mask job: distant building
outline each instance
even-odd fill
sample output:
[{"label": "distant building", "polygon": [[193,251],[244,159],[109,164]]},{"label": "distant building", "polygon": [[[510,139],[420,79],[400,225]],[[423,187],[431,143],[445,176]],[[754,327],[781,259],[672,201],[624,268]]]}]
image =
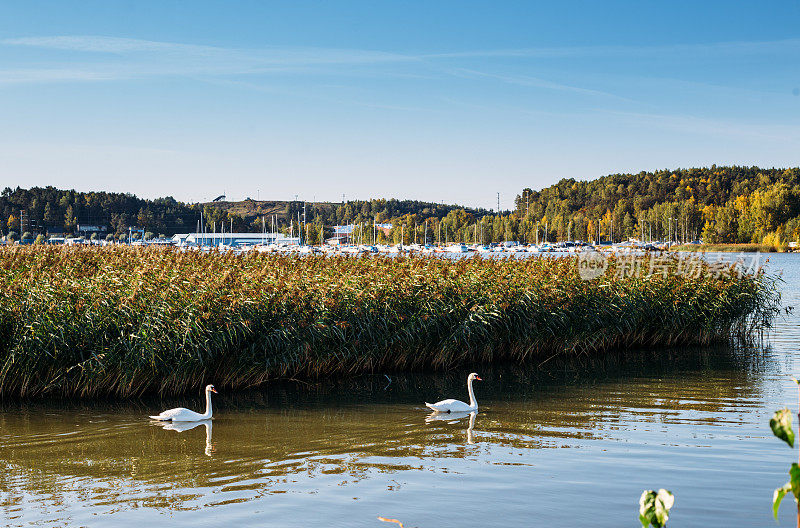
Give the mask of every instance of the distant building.
[{"label": "distant building", "polygon": [[230,246],[264,244],[297,245],[301,242],[298,237],[288,237],[280,233],[190,233],[188,234],[177,234],[172,237],[172,242],[180,245],[187,244],[207,246],[229,245]]},{"label": "distant building", "polygon": [[332,227],[334,231],[332,237],[326,240],[326,243],[333,245],[346,245],[351,243],[353,233],[355,226],[353,225],[337,225]]},{"label": "distant building", "polygon": [[81,234],[90,234],[94,233],[101,234],[105,234],[107,231],[107,226],[78,224],[77,228],[77,232]]}]

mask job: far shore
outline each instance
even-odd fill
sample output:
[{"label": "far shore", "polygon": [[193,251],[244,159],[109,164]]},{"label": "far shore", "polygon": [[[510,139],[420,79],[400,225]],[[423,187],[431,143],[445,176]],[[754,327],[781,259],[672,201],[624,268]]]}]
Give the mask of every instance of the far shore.
[{"label": "far shore", "polygon": [[777,247],[773,245],[769,245],[753,243],[724,243],[720,244],[687,244],[672,246],[670,250],[677,251],[714,252],[760,252],[764,253],[775,252],[793,252],[794,248],[782,247]]}]

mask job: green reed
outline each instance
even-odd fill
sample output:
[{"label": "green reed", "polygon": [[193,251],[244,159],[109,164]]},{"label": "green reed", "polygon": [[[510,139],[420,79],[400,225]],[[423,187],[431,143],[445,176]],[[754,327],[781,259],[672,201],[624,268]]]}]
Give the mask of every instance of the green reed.
[{"label": "green reed", "polygon": [[67,395],[71,396],[132,395],[154,392],[169,394],[185,392],[211,382],[226,388],[251,387],[275,378],[298,377],[312,378],[368,372],[433,368],[438,369],[503,360],[539,362],[557,353],[590,354],[612,349],[706,343],[742,337],[769,323],[779,301],[772,279],[763,274],[703,273],[690,278],[677,273],[677,258],[672,256],[668,275],[618,277],[619,262],[613,258],[605,275],[589,282],[579,278],[577,257],[513,259],[410,257],[308,257],[251,254],[243,256],[144,248],[25,247],[0,249],[0,396]]}]

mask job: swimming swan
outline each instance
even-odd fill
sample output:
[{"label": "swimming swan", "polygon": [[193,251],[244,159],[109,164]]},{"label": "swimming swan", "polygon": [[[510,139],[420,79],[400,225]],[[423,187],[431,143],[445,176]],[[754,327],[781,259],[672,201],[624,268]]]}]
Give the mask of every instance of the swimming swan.
[{"label": "swimming swan", "polygon": [[175,408],[164,411],[158,415],[149,417],[152,419],[161,421],[184,422],[192,422],[211,419],[212,417],[211,393],[218,393],[210,383],[205,389],[206,399],[206,410],[205,414],[200,414],[185,408]]},{"label": "swimming swan", "polygon": [[477,411],[478,405],[474,395],[472,384],[473,380],[483,381],[476,373],[470,373],[467,379],[467,383],[470,400],[469,404],[453,399],[448,399],[432,404],[426,402],[425,405],[436,412],[444,413],[459,412],[466,412]]}]

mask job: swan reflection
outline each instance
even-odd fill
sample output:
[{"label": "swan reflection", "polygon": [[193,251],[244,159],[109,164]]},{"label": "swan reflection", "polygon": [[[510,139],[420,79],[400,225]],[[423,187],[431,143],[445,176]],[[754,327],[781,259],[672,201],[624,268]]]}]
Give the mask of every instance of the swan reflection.
[{"label": "swan reflection", "polygon": [[169,421],[165,422],[158,422],[154,424],[162,427],[166,430],[181,432],[181,433],[195,428],[201,425],[205,426],[206,436],[205,454],[210,457],[215,451],[215,444],[212,443],[212,420],[208,420],[204,420],[192,422],[173,422]]},{"label": "swan reflection", "polygon": [[469,416],[469,424],[466,431],[467,435],[467,444],[475,444],[473,433],[477,411],[472,411],[470,412],[449,412],[451,413],[434,412],[425,417],[426,423],[437,421],[445,421],[451,424],[456,423]]}]

